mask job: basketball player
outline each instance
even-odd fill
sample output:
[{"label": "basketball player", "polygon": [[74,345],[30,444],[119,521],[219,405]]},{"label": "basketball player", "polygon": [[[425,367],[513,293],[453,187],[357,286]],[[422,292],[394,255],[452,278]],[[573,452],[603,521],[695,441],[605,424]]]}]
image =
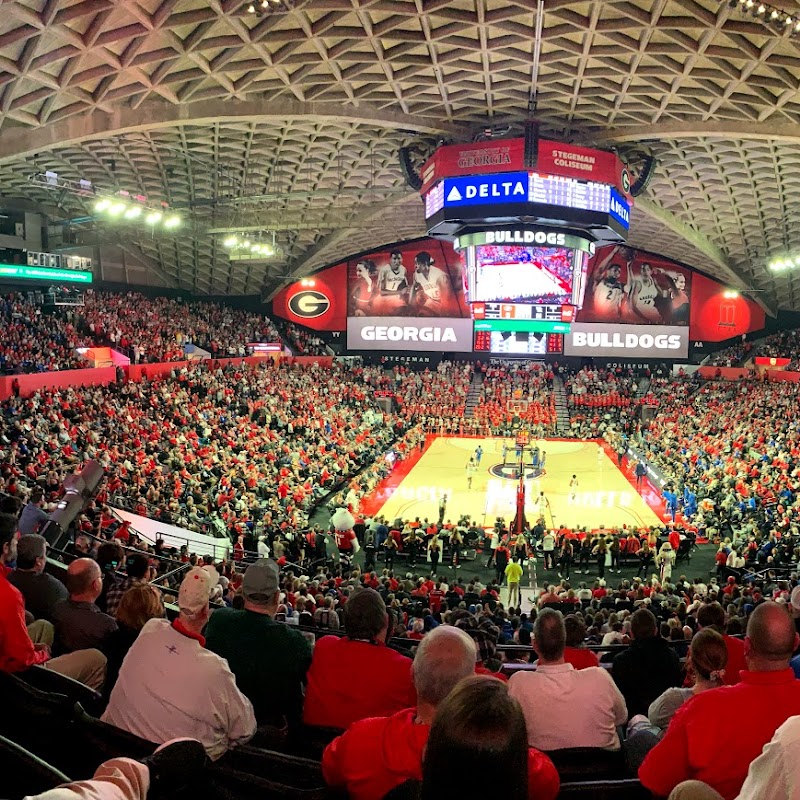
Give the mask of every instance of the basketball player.
[{"label": "basketball player", "polygon": [[543,491],[541,491],[534,501],[534,515],[537,517],[545,518],[546,511],[550,508],[550,504]]},{"label": "basketball player", "polygon": [[402,262],[402,254],[398,251],[391,251],[389,264],[382,265],[379,270],[377,279],[378,287],[378,296],[375,303],[377,313],[388,316],[399,315],[406,310],[406,300],[409,288],[406,269]]},{"label": "basketball player", "polygon": [[453,310],[453,293],[446,273],[433,265],[433,259],[428,252],[422,251],[415,257],[415,269],[409,294],[408,304],[413,314],[425,317],[434,317],[445,316]]},{"label": "basketball player", "polygon": [[352,288],[350,296],[350,307],[354,316],[367,316],[371,314],[377,288],[376,278],[377,274],[377,268],[373,260],[363,259],[357,263],[355,268],[356,280]]},{"label": "basketball player", "polygon": [[625,281],[630,274],[630,267],[635,253],[631,248],[623,247],[611,247],[606,258],[593,269],[593,284],[590,288],[592,299],[591,307],[596,319],[615,321],[622,316],[626,289],[622,274],[624,267],[625,273]]},{"label": "basketball player", "polygon": [[573,474],[569,484],[570,494],[570,502],[575,502],[577,495],[578,484],[578,480],[575,474]]},{"label": "basketball player", "polygon": [[[472,481],[474,476],[477,469],[477,465],[475,463],[474,458],[471,457],[466,467],[467,483],[468,489],[472,489]],[[505,462],[505,455],[504,460]]]},{"label": "basketball player", "polygon": [[653,277],[651,265],[646,262],[642,264],[638,275],[634,275],[630,269],[630,280],[627,286],[628,301],[634,318],[650,323],[656,323],[662,321],[656,306],[656,301],[661,292]]}]

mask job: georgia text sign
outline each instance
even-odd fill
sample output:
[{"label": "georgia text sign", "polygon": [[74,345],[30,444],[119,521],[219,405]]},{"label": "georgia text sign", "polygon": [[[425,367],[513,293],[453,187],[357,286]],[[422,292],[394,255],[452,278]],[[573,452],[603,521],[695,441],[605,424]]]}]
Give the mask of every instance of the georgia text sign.
[{"label": "georgia text sign", "polygon": [[689,336],[686,327],[645,325],[615,325],[584,323],[573,323],[569,334],[565,335],[564,348],[564,356],[613,356],[631,358],[684,359],[688,357]]},{"label": "georgia text sign", "polygon": [[374,317],[350,317],[347,321],[347,346],[349,350],[423,351],[472,352],[473,323],[471,319],[444,318]]}]

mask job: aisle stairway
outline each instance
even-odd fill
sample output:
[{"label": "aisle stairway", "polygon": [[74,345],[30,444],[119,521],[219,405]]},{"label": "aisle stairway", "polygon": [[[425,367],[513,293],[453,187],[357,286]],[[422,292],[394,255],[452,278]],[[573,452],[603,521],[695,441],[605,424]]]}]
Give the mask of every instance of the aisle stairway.
[{"label": "aisle stairway", "polygon": [[553,379],[553,388],[557,418],[556,430],[559,435],[564,436],[568,436],[571,430],[571,420],[567,400],[567,394],[563,382],[557,374]]},{"label": "aisle stairway", "polygon": [[464,418],[468,419],[473,418],[474,410],[479,403],[481,394],[484,375],[483,372],[476,370],[473,374],[471,384],[467,393]]}]

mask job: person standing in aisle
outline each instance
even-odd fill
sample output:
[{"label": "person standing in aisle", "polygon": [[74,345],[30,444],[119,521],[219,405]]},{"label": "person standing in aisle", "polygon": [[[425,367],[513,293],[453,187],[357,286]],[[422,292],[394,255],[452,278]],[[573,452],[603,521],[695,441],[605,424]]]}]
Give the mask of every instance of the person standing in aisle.
[{"label": "person standing in aisle", "polygon": [[608,549],[605,537],[600,536],[592,552],[596,556],[598,573],[597,572],[599,578],[604,578],[607,553]]},{"label": "person standing in aisle", "polygon": [[447,501],[448,499],[447,494],[444,494],[440,500],[438,506],[439,512],[439,516],[438,521],[439,525],[443,525],[444,521],[444,517],[446,512]]},{"label": "person standing in aisle", "polygon": [[558,577],[569,580],[570,567],[573,560],[573,550],[572,545],[569,539],[565,537],[563,540],[558,560],[559,570]]},{"label": "person standing in aisle", "polygon": [[442,545],[437,532],[432,538],[428,545],[428,553],[431,566],[431,574],[436,575],[438,571],[438,567],[442,552]]},{"label": "person standing in aisle", "polygon": [[520,582],[523,572],[523,568],[520,561],[515,558],[506,566],[505,572],[505,576],[508,583],[509,594],[508,595],[508,608],[517,607],[521,603],[520,588]]},{"label": "person standing in aisle", "polygon": [[552,570],[554,566],[556,539],[555,535],[552,530],[547,529],[542,538],[542,543],[544,566],[545,570]]},{"label": "person standing in aisle", "polygon": [[450,538],[450,543],[452,558],[453,569],[460,569],[461,567],[460,562],[461,548],[463,544],[463,537],[458,529],[453,529]]}]

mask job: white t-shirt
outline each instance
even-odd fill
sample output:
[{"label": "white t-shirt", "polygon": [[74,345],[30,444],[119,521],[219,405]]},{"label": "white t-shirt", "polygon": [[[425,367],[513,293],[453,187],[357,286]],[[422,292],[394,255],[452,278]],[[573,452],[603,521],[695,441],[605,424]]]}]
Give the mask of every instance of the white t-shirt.
[{"label": "white t-shirt", "polygon": [[517,672],[510,677],[508,693],[520,703],[525,717],[529,746],[545,751],[574,747],[594,747],[616,750],[621,746],[615,726],[624,724],[627,719],[627,710],[624,698],[607,671],[597,666],[576,671],[571,663],[557,665],[539,666],[536,671]]},{"label": "white t-shirt", "polygon": [[226,660],[204,648],[198,640],[182,634],[165,619],[152,619],[146,623],[124,660],[107,708],[101,719],[158,745],[178,737],[194,738],[202,743],[211,759],[217,760],[231,747],[248,741],[256,732],[256,721],[251,703],[239,690]]}]

